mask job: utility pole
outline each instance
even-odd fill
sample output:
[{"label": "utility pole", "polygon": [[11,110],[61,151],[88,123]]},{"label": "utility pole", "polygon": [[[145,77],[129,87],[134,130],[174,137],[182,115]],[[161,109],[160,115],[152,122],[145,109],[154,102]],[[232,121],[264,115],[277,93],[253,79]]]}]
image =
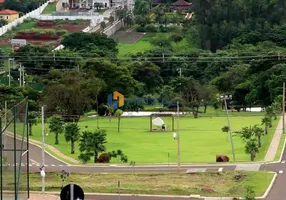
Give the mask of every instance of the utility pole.
[{"label": "utility pole", "polygon": [[[5,126],[3,126],[3,130],[2,131],[6,128],[4,127],[7,127],[7,101],[5,101]],[[5,150],[6,146],[7,141],[6,143],[7,138],[5,133],[4,132],[2,133],[4,137],[2,138],[4,139],[3,144]],[[4,156],[6,156],[6,151],[4,151]]]},{"label": "utility pole", "polygon": [[283,118],[282,122],[283,120],[283,126],[282,124],[283,128],[283,133],[285,133],[285,82],[283,82],[283,93],[282,108],[282,120]]},{"label": "utility pole", "polygon": [[[44,129],[45,131],[44,116],[44,107],[43,105],[41,109],[42,111],[42,170],[45,171],[45,147],[44,132],[45,132]],[[45,191],[45,176],[42,176],[42,192],[44,195]]]},{"label": "utility pole", "polygon": [[21,71],[22,67],[20,62],[19,74],[20,72],[19,78],[20,88],[22,85],[21,83],[22,79],[22,69]]},{"label": "utility pole", "polygon": [[232,134],[231,125],[228,111],[227,104],[227,98],[230,99],[233,97],[231,95],[227,96],[225,95],[220,98],[223,98],[225,106],[227,117],[228,122],[228,126],[229,130],[230,138],[232,149],[233,158],[234,162],[236,161],[235,156],[234,146]]},{"label": "utility pole", "polygon": [[22,84],[24,87],[25,83],[25,78],[24,65],[22,68],[22,75],[23,79]]},{"label": "utility pole", "polygon": [[10,78],[11,74],[11,68],[10,70],[11,66],[10,57],[8,60],[8,76],[9,82],[9,86],[11,86],[11,76]]},{"label": "utility pole", "polygon": [[[178,157],[178,163],[177,170],[179,174],[180,172],[180,166],[181,162],[180,155],[180,124],[179,117],[180,113],[179,106],[179,101],[177,101],[177,135],[178,133],[177,137],[178,153],[177,151]],[[179,68],[179,73],[181,78],[182,73],[181,68]]]}]

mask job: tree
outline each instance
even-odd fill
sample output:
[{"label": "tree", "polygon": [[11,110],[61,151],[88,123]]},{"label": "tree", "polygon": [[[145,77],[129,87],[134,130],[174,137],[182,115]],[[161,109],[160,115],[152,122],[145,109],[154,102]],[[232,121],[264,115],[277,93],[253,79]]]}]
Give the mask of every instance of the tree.
[{"label": "tree", "polygon": [[64,121],[62,117],[58,115],[56,115],[52,116],[49,120],[49,126],[50,132],[56,133],[55,134],[55,143],[56,145],[59,144],[59,140],[58,138],[59,134],[63,133],[64,129]]},{"label": "tree", "polygon": [[254,161],[255,157],[256,157],[256,153],[260,152],[259,151],[258,142],[257,144],[257,139],[255,138],[251,138],[247,140],[246,143],[245,148],[245,152],[248,154],[250,154],[250,160],[253,161]]},{"label": "tree", "polygon": [[145,27],[149,22],[150,24],[150,20],[148,16],[141,15],[137,15],[136,14],[135,19],[136,24],[138,24],[143,27]]},{"label": "tree", "polygon": [[269,128],[273,127],[272,126],[272,117],[274,116],[275,118],[275,114],[276,115],[272,106],[268,106],[266,109],[266,114],[269,118],[270,119],[270,123]]},{"label": "tree", "polygon": [[37,117],[39,116],[38,112],[32,111],[30,111],[29,114],[29,122],[28,120],[29,124],[29,134],[30,136],[34,135],[32,133],[32,127],[35,125],[37,125]]},{"label": "tree", "polygon": [[49,77],[46,95],[45,94],[44,101],[47,106],[47,110],[51,112],[58,112],[70,117],[65,119],[67,120],[75,122],[79,120],[81,115],[83,115],[86,111],[90,110],[93,104],[96,103],[97,97],[101,91],[105,86],[104,82],[96,78],[91,74],[81,73],[75,71],[61,72],[56,70],[50,72]]},{"label": "tree", "polygon": [[11,57],[14,57],[16,61],[20,62],[25,68],[25,72],[32,75],[46,75],[48,70],[55,69],[75,69],[79,66],[82,61],[82,59],[80,55],[72,50],[66,49],[67,48],[57,51],[52,51],[51,47],[41,46],[37,46],[28,44],[23,46],[22,46],[16,51],[11,54]]},{"label": "tree", "polygon": [[160,75],[160,68],[153,63],[148,61],[147,62],[143,62],[140,61],[132,63],[132,75],[136,80],[142,82],[140,83],[144,83],[144,93],[147,94],[152,94],[156,92],[160,88],[161,88],[163,81],[162,77]]},{"label": "tree", "polygon": [[81,136],[80,138],[79,145],[80,154],[79,159],[83,161],[84,162],[86,162],[91,159],[92,155],[94,158],[94,163],[96,163],[97,162],[98,154],[105,151],[106,149],[105,144],[107,143],[106,138],[106,132],[105,130],[97,129],[94,131],[84,131]]},{"label": "tree", "polygon": [[147,15],[150,9],[149,3],[148,0],[135,0],[134,5],[134,14],[137,15]]},{"label": "tree", "polygon": [[159,36],[153,37],[150,41],[150,43],[154,46],[161,48],[164,50],[165,49],[170,49],[171,47],[171,41],[167,36],[163,36],[161,35]]},{"label": "tree", "polygon": [[0,19],[0,27],[4,26],[8,24],[7,21],[3,20],[5,19]]},{"label": "tree", "polygon": [[118,51],[117,47],[117,43],[111,38],[108,38],[105,34],[93,33],[77,32],[75,32],[68,35],[63,38],[62,43],[65,47],[71,50],[75,50],[90,55],[87,53],[93,53],[99,57],[104,57],[109,56],[113,57],[117,55]]},{"label": "tree", "polygon": [[183,37],[177,34],[175,34],[171,36],[171,38],[178,46],[178,42],[179,44],[183,39]]},{"label": "tree", "polygon": [[75,152],[75,148],[74,143],[79,140],[80,134],[80,130],[79,126],[75,123],[70,123],[65,126],[65,135],[64,135],[67,142],[71,142],[71,154],[74,154]]},{"label": "tree", "polygon": [[234,132],[239,135],[243,141],[248,142],[246,141],[250,140],[253,135],[253,130],[251,126],[249,127],[243,127],[241,131]]},{"label": "tree", "polygon": [[261,146],[261,137],[265,134],[263,129],[259,127],[257,126],[259,125],[254,125],[252,129],[253,133],[253,135],[257,137],[258,145],[259,149]]},{"label": "tree", "polygon": [[118,160],[116,161],[119,162],[119,161],[123,163],[127,163],[128,162],[128,158],[127,157],[122,151],[123,150],[118,150],[116,151],[112,151],[108,153],[108,154],[110,158],[114,158]]},{"label": "tree", "polygon": [[120,131],[120,122],[121,116],[123,113],[124,112],[120,109],[117,109],[115,113],[116,117],[117,115],[118,121],[118,134]]},{"label": "tree", "polygon": [[228,126],[224,126],[223,128],[222,126],[222,132],[228,133],[229,131],[229,127]]},{"label": "tree", "polygon": [[268,134],[268,129],[271,125],[271,120],[269,116],[264,116],[266,117],[262,118],[262,121],[261,119],[262,124],[260,124],[265,126],[265,131],[264,129],[265,134]]},{"label": "tree", "polygon": [[111,121],[111,117],[114,111],[114,108],[110,105],[105,105],[104,107],[106,108],[107,114],[109,118],[109,123]]}]

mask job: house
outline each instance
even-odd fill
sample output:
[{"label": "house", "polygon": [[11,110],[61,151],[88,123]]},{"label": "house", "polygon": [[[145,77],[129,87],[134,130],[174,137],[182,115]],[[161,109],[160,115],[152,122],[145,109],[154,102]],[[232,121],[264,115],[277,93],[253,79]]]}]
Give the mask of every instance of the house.
[{"label": "house", "polygon": [[5,20],[9,23],[19,18],[19,12],[12,10],[7,9],[5,10],[0,11],[0,19],[4,19]]},{"label": "house", "polygon": [[188,2],[184,0],[179,0],[171,4],[171,8],[172,10],[176,10],[181,9],[183,11],[188,11],[190,7],[191,3]]}]

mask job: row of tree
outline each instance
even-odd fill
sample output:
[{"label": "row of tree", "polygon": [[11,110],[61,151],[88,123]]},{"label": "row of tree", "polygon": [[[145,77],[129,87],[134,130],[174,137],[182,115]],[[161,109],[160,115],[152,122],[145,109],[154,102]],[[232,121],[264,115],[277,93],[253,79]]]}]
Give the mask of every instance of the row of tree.
[{"label": "row of tree", "polygon": [[[261,125],[265,126],[264,127],[264,131],[258,124],[252,126],[246,127],[248,126],[244,127],[239,131],[235,131],[235,136],[239,136],[245,143],[245,153],[249,154],[250,156],[250,160],[254,162],[256,155],[259,151],[259,149],[262,145],[262,144],[261,140],[263,136],[268,134],[268,128],[272,128],[272,120],[276,120],[278,115],[281,113],[282,109],[282,103],[280,95],[276,100],[276,101],[272,103],[272,105],[266,108],[266,112],[265,116],[261,119]],[[226,126],[222,128],[222,132],[224,132],[228,133],[229,132],[229,128],[230,127]]]},{"label": "row of tree", "polygon": [[[51,132],[55,134],[55,145],[59,145],[59,134],[64,133],[65,141],[71,143],[71,154],[75,154],[75,143],[79,141],[79,148],[80,154],[78,158],[84,162],[90,161],[93,156],[94,163],[97,163],[99,158],[99,154],[106,151],[106,146],[107,141],[106,136],[106,130],[97,129],[94,131],[84,131],[80,134],[80,129],[77,123],[65,123],[64,119],[61,116],[55,115],[49,119],[49,128]],[[108,158],[103,162],[109,162],[111,158],[117,159],[117,163],[118,162],[128,163],[128,157],[120,150],[112,151],[107,153]]]}]

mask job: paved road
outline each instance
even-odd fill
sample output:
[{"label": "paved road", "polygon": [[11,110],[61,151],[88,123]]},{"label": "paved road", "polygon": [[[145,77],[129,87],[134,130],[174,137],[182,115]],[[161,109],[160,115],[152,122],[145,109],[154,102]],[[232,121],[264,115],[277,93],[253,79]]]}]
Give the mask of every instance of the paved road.
[{"label": "paved road", "polygon": [[[269,164],[255,164],[217,165],[213,166],[207,165],[203,166],[193,165],[185,165],[181,166],[181,171],[185,173],[188,169],[191,172],[228,171],[238,170],[255,171],[262,170],[278,172],[278,176],[268,196],[265,200],[286,200],[286,191],[285,186],[286,178],[286,174],[282,172],[286,171],[286,153],[284,150],[281,163]],[[45,156],[46,162],[47,164],[45,168],[46,172],[59,172],[63,170],[63,169],[69,171],[70,173],[91,172],[101,173],[124,172],[132,172],[132,166],[125,167],[113,165],[105,166],[71,166],[64,163],[58,160],[46,153]],[[41,148],[37,146],[30,144],[30,164],[29,162],[31,172],[39,172],[39,167],[41,167],[42,158],[41,157]],[[135,166],[134,171],[137,172],[173,172],[177,171],[177,166]],[[151,200],[164,199],[161,197],[144,197],[132,196],[130,197],[121,197],[121,200]],[[119,198],[113,195],[109,196],[104,195],[98,196],[88,195],[86,199],[107,200],[114,200]],[[6,152],[6,155],[8,155],[8,162],[11,164],[9,168],[13,169],[13,162],[14,154],[11,152]],[[12,137],[7,137],[7,143],[6,148],[12,148],[14,145],[14,141]],[[26,157],[24,154],[21,166],[26,166],[26,161]],[[21,147],[21,142],[17,140],[16,143],[17,148]],[[186,198],[164,198],[167,199],[180,200]],[[20,154],[17,152],[17,161],[21,161],[19,159]],[[26,147],[26,143],[24,141],[24,147]],[[24,171],[26,167],[23,167]]]}]

